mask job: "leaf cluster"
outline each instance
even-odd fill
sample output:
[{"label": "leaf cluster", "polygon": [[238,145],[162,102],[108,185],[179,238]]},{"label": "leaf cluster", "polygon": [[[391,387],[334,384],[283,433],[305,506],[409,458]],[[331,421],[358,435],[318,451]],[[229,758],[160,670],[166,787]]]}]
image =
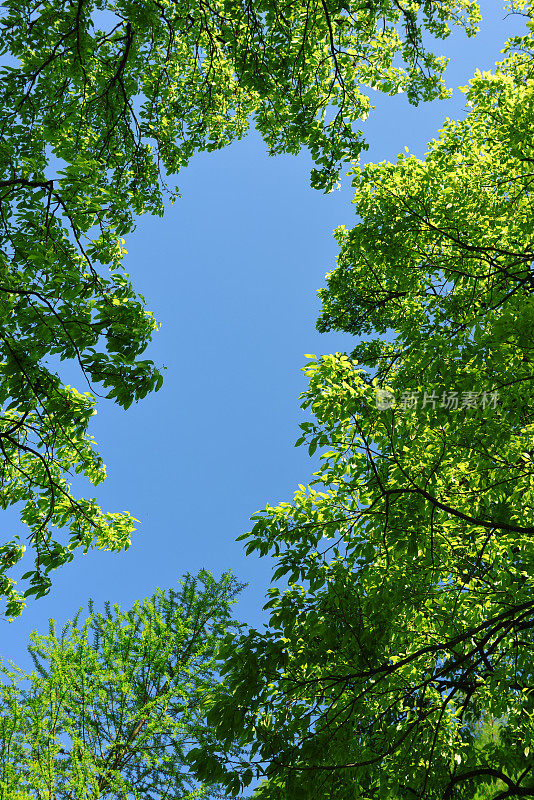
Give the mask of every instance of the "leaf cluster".
[{"label": "leaf cluster", "polygon": [[0,797],[12,800],[35,798],[63,798],[71,800],[178,797],[189,800],[219,796],[216,784],[198,784],[188,766],[189,750],[212,742],[213,736],[203,721],[217,677],[215,660],[222,635],[239,625],[231,619],[230,609],[242,587],[228,572],[217,581],[204,569],[196,577],[186,574],[177,590],[160,591],[125,612],[117,605],[107,604],[104,614],[95,612],[90,602],[90,616],[81,624],[79,614],[59,632],[51,619],[48,635],[32,634],[29,650],[36,669],[28,674],[15,667],[2,666],[3,683],[0,687]]}]

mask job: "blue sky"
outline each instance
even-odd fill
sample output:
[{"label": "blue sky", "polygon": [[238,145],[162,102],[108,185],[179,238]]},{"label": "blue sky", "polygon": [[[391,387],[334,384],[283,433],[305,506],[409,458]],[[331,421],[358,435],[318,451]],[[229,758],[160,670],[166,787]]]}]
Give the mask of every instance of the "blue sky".
[{"label": "blue sky", "polygon": [[[247,138],[219,152],[198,154],[176,180],[182,196],[162,218],[141,218],[135,233],[127,239],[125,269],[162,326],[146,355],[166,367],[162,390],[126,411],[100,400],[92,432],[108,467],[108,479],[98,487],[86,487],[86,496],[96,496],[105,511],[128,510],[142,522],[127,553],[113,554],[95,551],[52,574],[53,588],[49,596],[30,603],[20,619],[2,625],[2,656],[30,667],[25,645],[33,628],[45,633],[50,616],[63,623],[92,597],[98,610],[107,599],[125,608],[159,588],[174,586],[182,574],[206,567],[216,575],[228,568],[249,585],[236,609],[237,618],[260,627],[265,618],[262,608],[271,570],[270,558],[247,557],[236,537],[250,529],[249,517],[265,505],[291,499],[298,483],[307,483],[318,462],[293,445],[299,435],[298,423],[306,418],[297,399],[305,387],[304,354],[351,350],[352,340],[349,335],[318,334],[314,326],[320,309],[316,293],[335,263],[337,247],[331,231],[341,223],[350,228],[356,223],[349,180],[345,178],[341,190],[325,196],[309,187],[310,159],[308,155],[268,157],[260,136],[252,131]],[[462,116],[462,96],[457,90],[451,101],[411,107],[403,96],[385,97],[371,92],[376,110],[363,125],[370,146],[364,161],[394,160],[404,147],[421,157],[446,116]],[[482,2],[484,18],[481,34],[471,41],[459,32],[438,46],[441,53],[452,57],[445,77],[449,86],[465,85],[477,67],[490,70],[507,36],[522,29],[520,17],[505,18],[498,1]],[[6,513],[3,522],[26,537],[14,514]],[[78,379],[75,384],[82,392],[88,389]]]}]

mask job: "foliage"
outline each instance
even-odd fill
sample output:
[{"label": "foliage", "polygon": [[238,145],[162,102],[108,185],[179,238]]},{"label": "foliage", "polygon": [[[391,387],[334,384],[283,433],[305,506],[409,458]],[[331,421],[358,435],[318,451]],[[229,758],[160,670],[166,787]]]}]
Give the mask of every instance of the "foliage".
[{"label": "foliage", "polygon": [[[461,122],[448,121],[423,160],[401,154],[396,164],[372,164],[354,172],[355,206],[361,221],[352,231],[337,230],[341,251],[336,269],[328,276],[319,328],[345,330],[363,338],[352,353],[313,357],[305,369],[310,381],[302,403],[316,418],[301,425],[310,454],[322,448],[321,466],[308,487],[301,486],[292,500],[257,513],[246,550],[277,559],[272,580],[289,584],[270,588],[268,629],[230,636],[223,650],[225,679],[209,718],[219,735],[248,749],[249,767],[265,778],[255,795],[262,800],[415,798],[453,800],[534,797],[534,423],[532,370],[534,339],[534,209],[532,187],[534,124],[534,7],[524,5],[529,33],[511,40],[494,72],[478,72],[465,90],[469,115]],[[199,775],[209,775],[213,764],[224,760],[216,748],[193,754]],[[250,780],[237,763],[228,765],[229,777]],[[488,720],[497,721],[498,735],[486,735]]]},{"label": "foliage", "polygon": [[59,634],[52,620],[49,635],[32,634],[29,648],[36,670],[28,675],[19,669],[3,667],[0,724],[0,797],[7,800],[117,798],[179,797],[185,800],[218,796],[217,786],[197,785],[187,767],[187,751],[193,744],[210,742],[213,738],[204,721],[206,703],[216,679],[215,656],[223,633],[238,625],[230,619],[230,608],[242,586],[227,572],[218,582],[204,569],[196,578],[186,575],[178,590],[158,591],[126,612],[108,603],[104,614],[92,612],[84,624],[78,623],[79,613]]},{"label": "foliage", "polygon": [[[125,235],[133,229],[137,214],[162,214],[166,175],[177,173],[196,151],[217,149],[244,135],[251,118],[265,139],[270,153],[293,152],[306,144],[315,160],[314,187],[332,189],[342,162],[357,155],[366,144],[352,125],[367,116],[370,103],[360,84],[371,85],[391,95],[404,90],[412,103],[448,95],[440,77],[446,61],[426,50],[423,34],[445,38],[450,23],[462,25],[472,36],[480,15],[474,0],[428,0],[399,4],[397,0],[288,2],[223,0],[177,3],[173,0],[39,0],[5,0],[0,25],[0,261],[0,507],[19,504],[35,559],[24,596],[42,596],[50,590],[50,571],[72,560],[76,548],[124,549],[129,546],[135,521],[130,514],[104,514],[94,499],[76,499],[67,480],[74,471],[98,485],[106,471],[87,429],[95,405],[93,384],[103,384],[108,396],[124,408],[161,386],[162,377],[150,360],[141,358],[157,324],[121,269]],[[22,560],[25,548],[18,535],[0,547],[0,592],[7,600],[7,615],[15,617],[25,604],[9,572]],[[83,393],[64,385],[56,366],[66,358],[77,362],[90,390]],[[67,542],[58,536],[58,529],[69,531]]]}]

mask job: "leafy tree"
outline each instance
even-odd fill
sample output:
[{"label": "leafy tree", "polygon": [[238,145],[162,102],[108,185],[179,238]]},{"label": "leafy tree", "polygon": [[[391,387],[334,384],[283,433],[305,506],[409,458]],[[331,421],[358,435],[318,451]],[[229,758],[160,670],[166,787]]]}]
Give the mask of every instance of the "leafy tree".
[{"label": "leafy tree", "polygon": [[[300,2],[218,0],[177,4],[174,0],[4,0],[0,22],[0,244],[0,507],[19,504],[36,562],[22,577],[30,583],[23,596],[47,594],[51,585],[50,571],[72,560],[76,548],[127,549],[136,521],[128,514],[103,513],[94,499],[74,498],[68,479],[73,470],[97,485],[105,476],[105,467],[87,430],[99,383],[124,408],[161,386],[162,377],[151,361],[141,358],[157,324],[121,268],[125,235],[133,229],[137,214],[162,214],[166,175],[177,173],[197,150],[215,150],[244,135],[252,118],[272,154],[308,147],[315,161],[312,185],[329,191],[335,183],[341,163],[356,156],[366,145],[354,125],[369,114],[370,102],[361,85],[371,85],[390,94],[405,90],[411,103],[447,95],[441,76],[446,61],[427,50],[423,36],[447,37],[450,23],[464,26],[469,36],[475,34],[479,13],[474,0],[427,0],[402,4],[395,0],[316,0]],[[17,616],[25,602],[10,576],[23,557],[25,547],[17,536],[0,546],[0,594],[6,598],[8,616]],[[64,385],[56,365],[67,358],[77,361],[89,389],[83,393]]]},{"label": "leafy tree", "polygon": [[216,679],[215,656],[223,633],[238,626],[230,618],[230,608],[242,586],[227,572],[218,582],[204,569],[196,578],[186,575],[179,590],[158,591],[126,612],[107,603],[105,614],[93,612],[83,624],[78,622],[80,611],[59,635],[52,620],[49,635],[32,634],[29,648],[36,670],[28,674],[18,668],[2,666],[3,683],[0,687],[0,797],[6,800],[118,798],[180,797],[184,800],[219,796],[216,785],[197,785],[187,766],[187,752],[193,744],[212,742],[212,734],[205,724],[205,707]]},{"label": "leafy tree", "polygon": [[[361,339],[352,353],[311,357],[303,408],[311,409],[316,420],[301,425],[310,454],[322,447],[321,466],[308,487],[300,486],[293,499],[257,513],[246,551],[276,558],[273,581],[287,580],[288,586],[269,589],[270,624],[263,633],[253,629],[230,637],[223,651],[225,680],[209,718],[219,735],[249,748],[248,763],[265,779],[255,795],[262,800],[416,798],[490,798],[494,800],[534,796],[534,388],[532,378],[534,335],[534,194],[534,5],[523,4],[528,33],[510,40],[494,72],[477,72],[465,91],[469,113],[462,122],[447,121],[424,160],[402,154],[396,163],[371,164],[354,172],[355,202],[360,221],[351,231],[339,229],[340,258],[321,293],[323,308],[318,328],[350,331]],[[224,759],[217,747],[193,753],[199,775],[206,775]],[[228,775],[247,781],[238,763],[228,765]],[[498,736],[484,735],[488,720],[497,720]]]}]

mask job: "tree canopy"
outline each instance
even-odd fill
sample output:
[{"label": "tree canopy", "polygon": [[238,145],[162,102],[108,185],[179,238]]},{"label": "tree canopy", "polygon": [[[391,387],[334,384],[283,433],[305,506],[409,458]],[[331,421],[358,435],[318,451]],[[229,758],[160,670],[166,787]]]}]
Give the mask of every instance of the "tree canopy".
[{"label": "tree canopy", "polygon": [[[243,535],[248,551],[275,558],[267,628],[230,636],[223,651],[224,682],[209,718],[219,737],[248,749],[248,765],[264,779],[254,796],[263,800],[415,798],[491,798],[495,800],[534,796],[534,602],[532,596],[534,553],[534,424],[532,372],[534,337],[533,255],[534,7],[524,3],[528,34],[510,39],[494,72],[477,72],[465,90],[468,113],[464,121],[447,120],[424,160],[401,153],[396,163],[371,164],[353,171],[356,211],[361,221],[351,230],[337,229],[340,257],[320,294],[324,306],[317,327],[348,331],[361,338],[351,353],[309,358],[303,408],[312,410],[314,421],[302,423],[301,445],[321,450],[321,466],[308,487],[301,485],[292,500],[256,513],[252,531]],[[225,761],[220,746],[193,753],[199,774],[208,775]],[[238,763],[227,765],[229,779],[249,780]],[[496,725],[497,735],[488,735],[488,724]]]},{"label": "tree canopy", "polygon": [[[105,468],[88,429],[99,387],[124,408],[161,386],[162,375],[144,353],[157,324],[121,267],[125,240],[140,213],[163,214],[166,176],[176,174],[196,151],[217,149],[244,135],[251,119],[263,136],[271,154],[309,148],[316,165],[311,185],[329,191],[335,184],[341,164],[367,147],[356,125],[369,114],[367,86],[392,94],[405,90],[411,103],[448,95],[441,76],[446,60],[427,49],[427,37],[446,38],[453,23],[464,26],[468,35],[475,34],[480,13],[474,0],[431,0],[403,5],[396,0],[287,2],[222,0],[178,4],[171,0],[81,0],[77,2],[5,0],[0,21],[1,84],[0,89],[0,451],[0,506],[19,505],[35,560],[21,578],[30,582],[22,595],[13,581],[26,548],[19,534],[0,545],[0,594],[6,598],[8,617],[19,615],[26,596],[47,594],[51,584],[50,571],[70,561],[78,548],[124,549],[129,546],[135,522],[129,513],[103,513],[95,499],[75,498],[69,484],[73,471],[98,484],[105,476]],[[58,362],[68,359],[78,363],[84,391],[64,384]]]},{"label": "tree canopy", "polygon": [[[526,16],[528,33],[510,40],[494,72],[477,72],[465,91],[468,114],[462,121],[448,120],[424,159],[402,154],[397,161],[352,168],[358,225],[335,232],[341,253],[321,295],[320,331],[341,330],[360,338],[352,352],[310,358],[302,407],[313,412],[297,444],[321,451],[321,467],[292,500],[256,513],[246,550],[275,558],[266,630],[244,629],[231,621],[228,608],[241,587],[227,574],[218,583],[206,572],[123,613],[118,606],[32,639],[35,673],[2,667],[0,731],[0,789],[11,800],[68,798],[236,795],[258,777],[257,800],[435,800],[497,800],[534,796],[533,564],[534,432],[532,382],[534,307],[532,178],[534,118],[534,3],[520,0],[510,7]],[[342,166],[367,147],[357,125],[371,109],[365,86],[392,94],[405,90],[411,103],[447,95],[441,76],[445,61],[425,49],[428,34],[444,38],[452,21],[474,34],[479,10],[470,0],[286,3],[220,1],[179,6],[170,0],[28,4],[14,0],[3,3],[0,123],[0,301],[1,506],[20,504],[35,556],[25,596],[46,594],[52,570],[71,560],[77,547],[127,548],[135,522],[129,514],[105,514],[94,500],[74,498],[67,478],[73,469],[98,484],[106,472],[88,431],[98,383],[124,408],[162,385],[154,363],[142,358],[157,324],[121,267],[126,236],[141,213],[163,213],[167,176],[176,174],[197,151],[221,148],[256,125],[272,155],[308,147],[315,162],[311,185],[330,192]],[[13,617],[25,602],[7,573],[24,557],[18,537],[1,546],[1,592]],[[84,394],[63,383],[57,361],[76,360],[90,388]],[[68,528],[69,542],[54,538]]]},{"label": "tree canopy", "polygon": [[229,572],[217,581],[204,569],[195,577],[186,574],[178,590],[158,591],[124,613],[118,605],[107,604],[105,613],[96,613],[90,603],[90,616],[80,624],[80,613],[59,633],[51,620],[49,635],[32,634],[29,650],[36,668],[30,673],[3,665],[0,692],[0,796],[12,800],[43,800],[109,798],[179,797],[185,800],[219,796],[216,785],[198,785],[187,766],[187,754],[192,745],[210,742],[213,736],[205,724],[205,708],[216,679],[215,658],[222,635],[238,625],[230,616],[231,606],[242,587]]}]

